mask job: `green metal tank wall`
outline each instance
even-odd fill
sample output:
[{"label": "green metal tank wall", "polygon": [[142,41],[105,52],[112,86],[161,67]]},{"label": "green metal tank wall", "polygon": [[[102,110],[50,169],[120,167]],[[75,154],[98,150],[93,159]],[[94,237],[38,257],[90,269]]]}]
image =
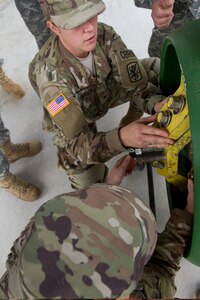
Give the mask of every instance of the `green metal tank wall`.
[{"label": "green metal tank wall", "polygon": [[186,85],[186,92],[188,104],[190,120],[190,126],[192,137],[193,161],[194,165],[194,187],[195,199],[194,226],[191,247],[187,255],[187,259],[196,265],[200,267],[200,20],[195,20],[184,25],[177,29],[166,38],[163,45],[161,56],[160,83],[165,95],[167,96],[174,93],[179,86],[180,82],[181,72],[184,76]]}]

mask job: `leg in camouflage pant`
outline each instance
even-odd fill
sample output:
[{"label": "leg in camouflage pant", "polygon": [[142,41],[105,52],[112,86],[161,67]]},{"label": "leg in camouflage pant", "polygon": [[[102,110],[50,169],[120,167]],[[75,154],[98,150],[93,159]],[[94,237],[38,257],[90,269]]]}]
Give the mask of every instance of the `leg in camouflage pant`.
[{"label": "leg in camouflage pant", "polygon": [[4,179],[8,174],[9,172],[9,162],[5,155],[0,151],[0,180]]},{"label": "leg in camouflage pant", "polygon": [[[0,151],[0,180],[4,179],[8,174],[9,170],[9,166],[10,166],[9,162],[5,155]],[[10,138],[10,134],[9,130],[5,128],[2,120],[0,115],[0,149]]]},{"label": "leg in camouflage pant", "polygon": [[31,1],[29,0],[15,0],[15,3],[17,8],[27,27],[34,36],[39,49],[40,49],[49,37],[51,33],[50,34],[50,30],[46,27],[45,20],[44,16],[39,4],[38,0]]},{"label": "leg in camouflage pant", "polygon": [[169,26],[165,29],[159,30],[161,29],[155,28],[153,29],[148,48],[148,52],[150,57],[160,57],[163,42],[166,36],[171,32],[182,25],[194,19],[195,19],[188,6],[187,3],[185,3],[180,1],[176,1],[174,2],[174,6],[173,13],[174,11],[174,16]]}]

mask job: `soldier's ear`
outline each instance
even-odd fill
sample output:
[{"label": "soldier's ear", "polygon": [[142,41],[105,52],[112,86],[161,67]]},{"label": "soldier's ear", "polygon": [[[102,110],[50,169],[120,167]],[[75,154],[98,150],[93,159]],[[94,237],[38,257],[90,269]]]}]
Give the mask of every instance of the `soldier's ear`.
[{"label": "soldier's ear", "polygon": [[59,35],[59,29],[51,20],[47,20],[46,23],[47,27],[53,32],[57,35]]}]

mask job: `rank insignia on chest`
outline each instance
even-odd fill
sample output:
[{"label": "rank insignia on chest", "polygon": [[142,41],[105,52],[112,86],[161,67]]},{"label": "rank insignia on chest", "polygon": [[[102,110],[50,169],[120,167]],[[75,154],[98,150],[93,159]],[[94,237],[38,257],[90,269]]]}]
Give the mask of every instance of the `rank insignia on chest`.
[{"label": "rank insignia on chest", "polygon": [[47,109],[50,114],[50,115],[54,117],[55,116],[67,106],[70,104],[69,100],[67,100],[67,98],[61,93],[58,95],[48,104]]}]

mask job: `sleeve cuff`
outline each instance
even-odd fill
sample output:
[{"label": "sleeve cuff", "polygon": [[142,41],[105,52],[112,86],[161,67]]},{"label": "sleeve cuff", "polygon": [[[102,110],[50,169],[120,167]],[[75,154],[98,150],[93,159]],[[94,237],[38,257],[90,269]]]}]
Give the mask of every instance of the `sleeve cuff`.
[{"label": "sleeve cuff", "polygon": [[121,143],[119,137],[119,128],[115,128],[107,133],[106,138],[106,142],[109,149],[112,155],[113,153],[114,155],[119,154],[127,150]]},{"label": "sleeve cuff", "polygon": [[170,220],[173,224],[178,226],[179,223],[183,223],[187,224],[191,229],[193,226],[193,217],[194,219],[193,215],[188,212],[187,211],[176,208],[175,208],[172,213],[171,218],[170,216]]},{"label": "sleeve cuff", "polygon": [[150,114],[151,115],[155,114],[154,108],[155,104],[161,101],[166,98],[166,96],[160,95],[155,95],[150,98],[149,99],[146,106],[146,113]]}]

